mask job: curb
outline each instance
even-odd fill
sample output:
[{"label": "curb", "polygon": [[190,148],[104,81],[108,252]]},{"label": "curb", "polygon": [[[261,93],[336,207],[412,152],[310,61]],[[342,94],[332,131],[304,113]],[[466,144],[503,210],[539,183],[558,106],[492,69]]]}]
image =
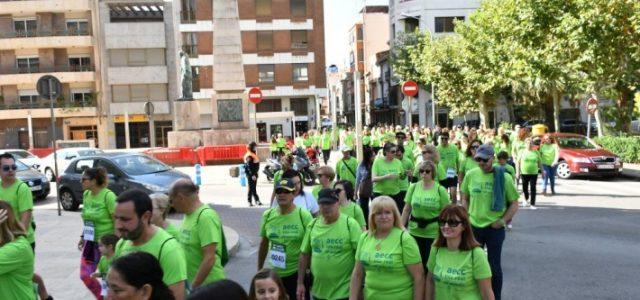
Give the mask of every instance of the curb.
[{"label": "curb", "polygon": [[623,168],[622,172],[620,174],[624,177],[632,179],[640,180],[640,170],[635,169],[631,169]]},{"label": "curb", "polygon": [[232,228],[223,225],[223,228],[227,244],[227,250],[230,258],[234,256],[238,253],[240,244],[239,241],[239,236],[237,232]]}]

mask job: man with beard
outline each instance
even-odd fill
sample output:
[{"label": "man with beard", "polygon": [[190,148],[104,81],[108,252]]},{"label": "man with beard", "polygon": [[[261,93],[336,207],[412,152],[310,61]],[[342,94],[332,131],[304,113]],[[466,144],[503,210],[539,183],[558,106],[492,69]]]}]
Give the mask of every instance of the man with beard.
[{"label": "man with beard", "polygon": [[157,258],[164,273],[163,281],[171,290],[177,300],[183,300],[185,297],[186,263],[182,248],[179,242],[172,236],[161,228],[151,224],[153,206],[150,198],[144,191],[133,189],[123,193],[117,198],[114,216],[116,230],[122,239],[116,245],[115,258],[137,251],[146,252]]}]

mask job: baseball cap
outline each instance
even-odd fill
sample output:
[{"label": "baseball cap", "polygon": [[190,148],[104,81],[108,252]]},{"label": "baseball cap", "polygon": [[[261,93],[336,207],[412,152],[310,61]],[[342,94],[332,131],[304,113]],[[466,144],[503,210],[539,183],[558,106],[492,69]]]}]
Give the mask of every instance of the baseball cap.
[{"label": "baseball cap", "polygon": [[318,201],[316,201],[320,204],[332,204],[338,202],[339,200],[334,190],[330,188],[324,188],[319,191],[318,196]]},{"label": "baseball cap", "polygon": [[287,178],[288,179],[282,179],[276,184],[275,188],[276,192],[278,190],[286,190],[290,192],[296,191],[295,190],[295,185],[292,180]]},{"label": "baseball cap", "polygon": [[489,144],[482,144],[476,151],[474,158],[479,158],[487,160],[493,157],[495,153],[494,152],[493,146]]},{"label": "baseball cap", "polygon": [[352,150],[349,146],[345,145],[343,145],[340,147],[340,151],[343,152],[350,152]]},{"label": "baseball cap", "polygon": [[402,139],[406,138],[406,134],[405,133],[400,131],[401,132],[396,132],[395,137],[398,138],[404,138]]}]

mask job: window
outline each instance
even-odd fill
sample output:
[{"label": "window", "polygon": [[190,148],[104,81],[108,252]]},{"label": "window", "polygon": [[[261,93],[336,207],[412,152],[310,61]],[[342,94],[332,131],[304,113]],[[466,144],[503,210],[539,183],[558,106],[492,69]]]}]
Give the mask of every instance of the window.
[{"label": "window", "polygon": [[[96,160],[90,159],[85,159],[81,160],[77,160],[75,168],[75,173],[80,174],[82,174],[86,169],[93,168],[95,161]],[[78,156],[77,155],[76,153],[69,153],[65,156],[63,156],[63,158],[68,159],[72,159]]]},{"label": "window", "polygon": [[293,80],[296,81],[308,81],[308,68],[307,64],[293,64]]},{"label": "window", "polygon": [[273,49],[273,32],[269,31],[258,31],[257,34],[257,50],[260,51],[272,51]]},{"label": "window", "polygon": [[167,84],[139,84],[137,85],[112,85],[112,102],[122,103],[123,102],[135,102],[158,101],[167,101]]},{"label": "window", "polygon": [[263,99],[256,107],[256,111],[259,112],[278,112],[282,111],[281,99]]},{"label": "window", "polygon": [[37,22],[35,18],[26,18],[22,19],[14,19],[14,28],[15,36],[18,37],[32,37],[36,36],[37,28]]},{"label": "window", "polygon": [[262,83],[273,83],[275,78],[274,70],[275,66],[276,65],[270,64],[262,64],[258,66],[259,70],[259,82]]},{"label": "window", "polygon": [[181,0],[181,17],[182,23],[194,23],[196,22],[195,11],[194,9],[196,8],[195,0]]},{"label": "window", "polygon": [[349,59],[350,65],[353,65],[355,62],[355,57],[353,51],[351,51],[349,55]]},{"label": "window", "polygon": [[197,33],[193,32],[184,32],[186,33],[182,33],[183,43],[182,50],[190,57],[197,57],[198,53],[197,46],[198,45],[197,38]]},{"label": "window", "polygon": [[146,64],[146,59],[145,50],[143,49],[129,49],[128,52],[128,65],[131,66],[142,66]]},{"label": "window", "polygon": [[130,93],[131,101],[148,101],[149,97],[148,96],[148,86],[146,85],[130,85]]},{"label": "window", "polygon": [[306,16],[306,0],[290,0],[290,5],[291,15],[295,17],[302,17]]},{"label": "window", "polygon": [[358,26],[357,29],[357,39],[358,41],[362,41],[363,39],[363,28],[362,26]]},{"label": "window", "polygon": [[90,57],[70,57],[69,59],[69,63],[70,71],[75,72],[81,72],[90,71],[91,69]]},{"label": "window", "polygon": [[30,106],[37,103],[39,98],[39,96],[35,94],[20,94],[19,99],[20,104],[22,104]]},{"label": "window", "polygon": [[279,124],[273,124],[271,125],[270,126],[270,131],[271,135],[283,134],[283,125]]},{"label": "window", "polygon": [[256,16],[261,17],[270,17],[272,14],[272,1],[270,0],[256,0]]},{"label": "window", "polygon": [[435,17],[435,32],[438,33],[450,32],[454,32],[454,26],[455,28],[454,20],[464,21],[466,17],[460,16],[462,17]]},{"label": "window", "polygon": [[298,49],[307,49],[308,44],[307,35],[307,31],[305,30],[292,30],[291,33],[291,48],[295,50]]},{"label": "window", "polygon": [[109,50],[110,60],[110,66],[114,67],[137,66],[147,66],[166,65],[164,49],[158,48],[150,48],[148,49],[115,49]]},{"label": "window", "polygon": [[294,115],[299,116],[304,116],[308,115],[308,104],[307,106],[308,99],[304,98],[300,98],[296,99],[297,98],[292,98],[290,101],[291,110],[294,111]]},{"label": "window", "polygon": [[75,91],[77,92],[72,91],[71,96],[73,103],[79,106],[86,107],[91,105],[93,100],[92,97],[91,92],[85,91]]},{"label": "window", "polygon": [[66,23],[68,35],[73,36],[87,35],[89,34],[88,25],[88,21],[83,19],[78,19],[80,20],[67,20]]},{"label": "window", "polygon": [[416,30],[419,26],[419,20],[415,18],[406,18],[405,20],[404,18],[405,32],[410,33],[412,33],[416,31]]},{"label": "window", "polygon": [[358,61],[360,62],[364,62],[364,50],[363,48],[359,48],[358,51]]},{"label": "window", "polygon": [[38,73],[39,71],[39,58],[37,57],[25,57],[23,58],[18,58],[16,59],[18,71],[18,73]]}]

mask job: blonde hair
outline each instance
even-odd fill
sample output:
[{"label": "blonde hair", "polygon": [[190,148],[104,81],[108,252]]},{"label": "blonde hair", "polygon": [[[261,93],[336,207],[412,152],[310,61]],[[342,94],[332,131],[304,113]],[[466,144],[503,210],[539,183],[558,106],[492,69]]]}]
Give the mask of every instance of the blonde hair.
[{"label": "blonde hair", "polygon": [[8,202],[0,200],[0,209],[5,210],[7,214],[7,218],[4,222],[0,223],[0,247],[15,240],[20,236],[26,236],[26,231],[21,224],[16,218],[12,208]]},{"label": "blonde hair", "polygon": [[369,223],[369,231],[372,235],[376,232],[377,228],[375,221],[375,215],[385,209],[388,209],[392,211],[394,216],[394,226],[403,230],[405,229],[401,222],[401,217],[399,211],[395,202],[391,197],[387,196],[378,196],[371,201],[370,208],[370,213],[368,217]]},{"label": "blonde hair", "polygon": [[160,209],[164,210],[163,211],[162,217],[164,221],[167,217],[169,213],[170,209],[170,205],[169,198],[166,194],[160,193],[154,193],[148,196],[152,199],[152,202],[153,206],[159,209]]},{"label": "blonde hair", "polygon": [[431,172],[430,175],[433,181],[436,177],[436,171],[437,173],[436,167],[434,162],[430,160],[425,160],[427,161],[422,161],[419,165],[419,170],[425,169],[426,168],[430,169]]},{"label": "blonde hair", "polygon": [[439,152],[438,151],[435,145],[426,145],[423,150],[424,151],[431,155],[431,159],[434,163],[438,163],[440,160]]},{"label": "blonde hair", "polygon": [[316,174],[320,174],[321,173],[325,174],[329,177],[330,181],[332,181],[334,180],[336,175],[335,172],[332,167],[328,166],[321,166],[316,170]]}]

